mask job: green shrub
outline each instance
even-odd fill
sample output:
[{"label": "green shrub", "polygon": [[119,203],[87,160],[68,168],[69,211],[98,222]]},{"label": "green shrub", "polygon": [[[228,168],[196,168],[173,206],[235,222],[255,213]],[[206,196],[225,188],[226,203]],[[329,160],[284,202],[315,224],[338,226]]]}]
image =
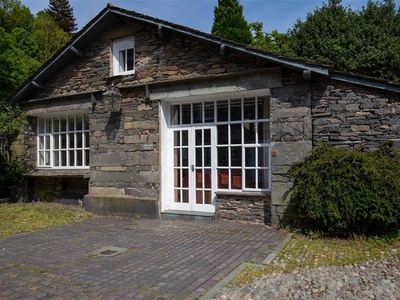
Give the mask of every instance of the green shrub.
[{"label": "green shrub", "polygon": [[387,142],[377,150],[369,150],[363,146],[355,150],[349,150],[341,148],[335,148],[327,144],[323,144],[312,152],[310,156],[303,162],[295,164],[291,169],[291,173],[294,178],[294,185],[290,205],[292,212],[305,217],[302,224],[315,229],[332,232],[376,234],[398,229],[400,224],[400,155],[394,148],[392,142]]}]

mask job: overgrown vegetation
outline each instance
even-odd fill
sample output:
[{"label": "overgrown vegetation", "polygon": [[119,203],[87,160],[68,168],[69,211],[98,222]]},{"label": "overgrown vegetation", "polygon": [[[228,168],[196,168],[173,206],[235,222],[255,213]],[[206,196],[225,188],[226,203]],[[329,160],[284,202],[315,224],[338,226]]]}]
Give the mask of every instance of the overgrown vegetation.
[{"label": "overgrown vegetation", "polygon": [[305,217],[302,221],[302,226],[314,230],[321,230],[328,233],[353,234],[381,234],[400,228],[400,155],[389,141],[378,149],[373,151],[363,147],[351,151],[343,148],[336,148],[327,144],[323,144],[312,152],[310,156],[303,162],[293,165],[291,172],[294,178],[294,184],[290,204],[291,214],[299,215]]},{"label": "overgrown vegetation", "polygon": [[78,207],[69,206],[53,203],[18,203],[14,204],[0,204],[0,238],[8,237],[13,235],[61,225],[72,223],[89,219],[93,217],[93,214],[89,213]]}]

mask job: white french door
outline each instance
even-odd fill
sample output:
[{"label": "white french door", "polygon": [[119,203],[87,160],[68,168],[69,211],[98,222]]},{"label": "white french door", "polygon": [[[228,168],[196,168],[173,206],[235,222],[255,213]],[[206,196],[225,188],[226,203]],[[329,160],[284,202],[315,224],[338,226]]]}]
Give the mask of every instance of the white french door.
[{"label": "white french door", "polygon": [[204,212],[215,212],[215,181],[213,177],[215,166],[215,159],[212,154],[215,146],[215,126],[191,126],[189,127],[181,127],[172,129],[173,139],[173,192],[171,208],[176,210],[180,210]]}]

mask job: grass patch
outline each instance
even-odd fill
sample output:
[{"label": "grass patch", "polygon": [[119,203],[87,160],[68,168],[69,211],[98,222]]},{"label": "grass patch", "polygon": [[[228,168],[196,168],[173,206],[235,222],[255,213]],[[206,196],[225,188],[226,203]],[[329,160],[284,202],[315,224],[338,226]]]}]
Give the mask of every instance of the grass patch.
[{"label": "grass patch", "polygon": [[251,280],[264,275],[282,273],[296,273],[304,269],[333,266],[355,265],[365,261],[379,258],[383,256],[394,249],[400,249],[400,232],[397,236],[393,236],[388,240],[373,238],[365,238],[357,237],[349,239],[333,238],[326,238],[312,239],[306,236],[295,234],[292,239],[270,264],[262,268],[248,267],[235,277],[231,283],[237,285],[243,285]]},{"label": "grass patch", "polygon": [[3,238],[22,233],[29,232],[41,229],[63,225],[89,219],[94,217],[94,215],[85,211],[81,208],[77,207],[63,205],[55,203],[17,203],[13,204],[0,204],[0,238]]}]

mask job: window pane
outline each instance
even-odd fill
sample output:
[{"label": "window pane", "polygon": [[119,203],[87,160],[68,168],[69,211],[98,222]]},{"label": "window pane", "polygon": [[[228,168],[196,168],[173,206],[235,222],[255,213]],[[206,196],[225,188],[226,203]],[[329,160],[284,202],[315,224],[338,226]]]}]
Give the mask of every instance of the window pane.
[{"label": "window pane", "polygon": [[57,149],[55,150],[59,149],[59,136],[58,134],[54,134],[53,139],[53,149]]},{"label": "window pane", "polygon": [[122,72],[126,71],[126,61],[125,56],[126,52],[125,50],[121,50],[120,52],[119,50],[119,64],[120,66],[119,71]]},{"label": "window pane", "polygon": [[187,190],[182,190],[182,202],[185,203],[189,203],[189,191]]},{"label": "window pane", "polygon": [[258,119],[268,119],[269,117],[269,103],[268,98],[264,97],[260,98],[258,98]]},{"label": "window pane", "polygon": [[204,172],[204,188],[211,188],[211,169],[205,169]]},{"label": "window pane", "polygon": [[228,156],[228,147],[219,147],[217,148],[218,162],[218,166],[228,166],[228,161],[229,163]]},{"label": "window pane", "polygon": [[61,149],[66,149],[66,134],[62,134],[60,135],[61,137]]},{"label": "window pane", "polygon": [[193,104],[193,123],[203,123],[203,104],[201,103],[197,103]]},{"label": "window pane", "polygon": [[256,170],[246,170],[245,173],[246,171],[245,183],[245,187],[248,188],[256,188]]},{"label": "window pane", "polygon": [[85,150],[85,166],[89,166],[89,150]]},{"label": "window pane", "polygon": [[256,153],[255,148],[245,148],[245,157],[246,167],[255,167],[256,157],[255,158]]},{"label": "window pane", "polygon": [[234,99],[236,100],[231,100],[230,105],[230,120],[233,121],[237,120],[241,120],[241,107],[242,109],[241,103],[241,99]]},{"label": "window pane", "polygon": [[67,120],[65,116],[61,116],[60,118],[61,126],[61,130],[62,132],[66,132],[67,128]]},{"label": "window pane", "polygon": [[203,144],[202,137],[202,130],[200,129],[196,130],[195,131],[195,145],[198,146]]},{"label": "window pane", "polygon": [[59,132],[59,126],[60,124],[58,116],[57,118],[54,118],[53,121],[53,132]]},{"label": "window pane", "polygon": [[76,165],[78,166],[82,166],[83,162],[83,155],[82,150],[78,150],[77,152],[76,150]]},{"label": "window pane", "polygon": [[211,130],[209,129],[205,129],[204,132],[204,139],[203,144],[206,145],[211,145]]},{"label": "window pane", "polygon": [[180,146],[180,131],[174,131],[174,146]]},{"label": "window pane", "polygon": [[262,147],[258,148],[258,167],[269,167],[269,154],[268,147]]},{"label": "window pane", "polygon": [[241,144],[242,142],[241,124],[232,124],[231,127],[231,144]]},{"label": "window pane", "polygon": [[268,169],[261,169],[259,170],[258,171],[258,188],[261,189],[269,189]]},{"label": "window pane", "polygon": [[231,150],[231,166],[242,166],[242,148],[240,147],[232,147]]},{"label": "window pane", "polygon": [[228,144],[228,125],[217,125],[217,144],[220,145]]},{"label": "window pane", "polygon": [[203,188],[203,173],[201,169],[200,170],[196,170],[196,188]]},{"label": "window pane", "polygon": [[69,124],[68,131],[70,132],[75,130],[75,125],[74,118],[73,116],[69,116],[68,118]]},{"label": "window pane", "polygon": [[182,166],[188,166],[188,148],[183,148],[182,151]]},{"label": "window pane", "polygon": [[270,129],[270,123],[268,122],[260,122],[262,123],[258,123],[258,143],[269,143],[270,139],[270,132],[269,127]]},{"label": "window pane", "polygon": [[175,169],[174,172],[174,184],[175,182],[174,186],[177,187],[181,187],[181,176],[180,174],[181,170],[179,169]]},{"label": "window pane", "polygon": [[179,167],[180,165],[180,149],[178,148],[179,149],[174,149],[174,165],[175,167]]},{"label": "window pane", "polygon": [[134,49],[132,48],[128,49],[127,50],[127,67],[126,71],[130,71],[134,70]]},{"label": "window pane", "polygon": [[256,142],[256,134],[255,128],[256,124],[254,123],[245,123],[243,124],[244,130],[244,143],[247,144],[252,144]]},{"label": "window pane", "polygon": [[188,132],[187,130],[183,130],[182,133],[182,146],[188,146]]},{"label": "window pane", "polygon": [[45,149],[49,150],[50,148],[50,136],[45,136]]},{"label": "window pane", "polygon": [[255,120],[256,118],[256,113],[255,115],[256,109],[256,102],[254,98],[246,98],[248,99],[244,99],[244,120]]},{"label": "window pane", "polygon": [[89,115],[84,115],[84,130],[89,130]]},{"label": "window pane", "polygon": [[45,154],[45,165],[48,166],[50,165],[50,151],[46,151]]},{"label": "window pane", "polygon": [[39,150],[43,150],[44,148],[44,136],[40,136],[39,139]]},{"label": "window pane", "polygon": [[51,133],[52,131],[52,118],[46,118],[46,131],[47,133]]},{"label": "window pane", "polygon": [[171,108],[171,124],[174,125],[179,125],[180,123],[180,105],[172,105]]},{"label": "window pane", "polygon": [[82,133],[77,133],[76,136],[77,141],[75,142],[77,143],[76,148],[82,148],[83,146]]},{"label": "window pane", "polygon": [[202,151],[202,148],[196,148],[195,151],[195,156],[196,156],[195,160],[196,162],[195,166],[197,167],[201,167],[203,166],[202,153],[203,155]]},{"label": "window pane", "polygon": [[218,101],[217,104],[217,121],[219,122],[223,121],[227,121],[228,119],[228,101],[226,100],[222,101]]},{"label": "window pane", "polygon": [[45,119],[41,118],[39,120],[39,133],[44,133],[45,131]]},{"label": "window pane", "polygon": [[218,170],[218,188],[223,189],[228,189],[229,187],[229,170],[227,169],[222,169]]},{"label": "window pane", "polygon": [[201,190],[196,190],[196,204],[203,204],[203,191]]},{"label": "window pane", "polygon": [[77,115],[76,118],[76,130],[82,130],[83,121],[82,119],[82,115]]},{"label": "window pane", "polygon": [[214,102],[205,102],[204,105],[205,123],[214,122]]},{"label": "window pane", "polygon": [[85,143],[84,147],[87,148],[89,147],[89,134],[90,133],[86,132],[84,133]]},{"label": "window pane", "polygon": [[182,124],[190,124],[191,122],[191,105],[189,104],[185,104],[183,105],[182,106]]},{"label": "window pane", "polygon": [[66,151],[61,151],[61,165],[63,166],[67,166],[67,164]]},{"label": "window pane", "polygon": [[211,165],[211,147],[205,147],[204,150],[204,166],[206,167],[210,167]]},{"label": "window pane", "polygon": [[69,143],[68,146],[70,149],[75,147],[74,135],[75,134],[71,133],[69,134],[68,135],[68,139]]},{"label": "window pane", "polygon": [[69,164],[67,165],[71,166],[75,166],[75,155],[74,150],[70,150],[68,151],[69,155]]},{"label": "window pane", "polygon": [[211,191],[204,191],[204,204],[211,204],[212,202],[212,196]]},{"label": "window pane", "polygon": [[234,189],[242,189],[242,170],[240,169],[232,169],[231,172],[231,188]]},{"label": "window pane", "polygon": [[45,152],[41,151],[39,153],[39,165],[44,165],[44,153]]},{"label": "window pane", "polygon": [[59,153],[60,152],[56,151],[54,152],[53,153],[53,160],[54,166],[59,166]]}]

